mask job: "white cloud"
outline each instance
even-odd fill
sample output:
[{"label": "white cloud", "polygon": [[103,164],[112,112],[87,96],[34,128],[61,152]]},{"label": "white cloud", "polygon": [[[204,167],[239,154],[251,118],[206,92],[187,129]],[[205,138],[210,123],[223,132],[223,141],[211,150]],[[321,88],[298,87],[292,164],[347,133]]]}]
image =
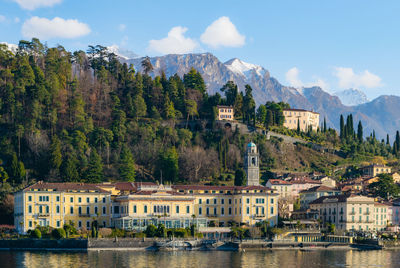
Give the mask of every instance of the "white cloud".
[{"label": "white cloud", "polygon": [[6,17],[5,16],[0,14],[0,23],[3,22],[7,21],[6,20]]},{"label": "white cloud", "polygon": [[292,87],[297,88],[310,87],[317,86],[325,90],[329,90],[329,85],[323,79],[316,77],[312,77],[316,80],[314,82],[304,83],[299,77],[299,69],[296,67],[292,67],[294,68],[289,69],[285,76],[286,80],[289,84]]},{"label": "white cloud", "polygon": [[119,24],[118,29],[118,30],[122,32],[125,31],[126,27],[126,25],[124,24]]},{"label": "white cloud", "polygon": [[56,17],[51,20],[44,18],[37,17],[35,16],[25,21],[22,27],[22,35],[26,38],[30,38],[34,37],[46,40],[54,38],[61,38],[70,39],[79,37],[84,36],[90,33],[90,27],[86,24],[74,19],[67,19],[67,20],[57,17]]},{"label": "white cloud", "polygon": [[188,37],[183,36],[188,29],[186,27],[176,26],[169,31],[168,36],[162,39],[158,40],[150,40],[149,43],[148,50],[164,54],[183,54],[192,52],[198,48],[198,43],[194,40]]},{"label": "white cloud", "polygon": [[12,0],[17,3],[21,8],[29,10],[33,10],[40,7],[50,7],[56,4],[58,4],[62,2],[62,0]]},{"label": "white cloud", "polygon": [[366,70],[357,74],[353,70],[352,68],[342,67],[335,67],[334,75],[338,78],[339,88],[356,88],[361,87],[370,88],[374,88],[382,86],[380,77]]},{"label": "white cloud", "polygon": [[213,48],[217,48],[225,46],[226,47],[242,47],[245,43],[245,36],[240,34],[233,23],[230,21],[229,17],[223,16],[218,19],[206,28],[205,32],[201,35],[200,39],[203,43],[208,45]]}]

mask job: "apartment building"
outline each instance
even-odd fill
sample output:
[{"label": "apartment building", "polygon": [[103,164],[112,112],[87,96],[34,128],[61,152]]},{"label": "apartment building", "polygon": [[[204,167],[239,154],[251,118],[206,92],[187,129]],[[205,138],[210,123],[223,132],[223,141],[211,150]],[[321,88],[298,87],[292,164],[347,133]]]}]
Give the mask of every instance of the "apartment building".
[{"label": "apartment building", "polygon": [[306,190],[304,190],[299,193],[300,199],[300,205],[302,209],[306,209],[308,208],[310,203],[315,200],[323,196],[333,196],[338,195],[342,192],[334,188],[329,187],[322,185],[318,186],[316,186]]},{"label": "apartment building", "polygon": [[351,194],[349,195],[327,196],[321,197],[310,203],[310,208],[319,212],[319,217],[323,223],[334,223],[338,231],[370,231],[377,230],[381,226],[376,224],[375,219],[377,214],[376,214],[374,198],[358,195]]},{"label": "apartment building", "polygon": [[292,185],[290,182],[279,179],[269,179],[266,184],[266,187],[268,187],[275,190],[277,194],[278,194],[280,198],[290,198],[293,196]]},{"label": "apartment building", "polygon": [[285,118],[284,124],[284,127],[291,129],[298,129],[298,125],[299,126],[301,131],[306,132],[310,128],[314,131],[318,130],[319,124],[319,113],[314,112],[301,109],[284,109],[283,114]]},{"label": "apartment building", "polygon": [[362,172],[364,176],[373,177],[377,176],[379,174],[391,173],[391,168],[384,165],[378,164],[373,164],[361,168]]}]

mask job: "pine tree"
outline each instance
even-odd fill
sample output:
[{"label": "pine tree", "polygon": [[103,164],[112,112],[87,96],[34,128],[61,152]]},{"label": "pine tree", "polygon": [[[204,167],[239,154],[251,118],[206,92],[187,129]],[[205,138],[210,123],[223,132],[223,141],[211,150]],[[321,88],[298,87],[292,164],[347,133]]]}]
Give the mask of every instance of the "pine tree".
[{"label": "pine tree", "polygon": [[63,181],[75,182],[80,180],[80,177],[78,171],[78,161],[74,154],[69,153],[64,159],[62,164],[60,168],[60,174]]},{"label": "pine tree", "polygon": [[101,183],[104,177],[103,170],[103,166],[101,158],[97,152],[96,149],[93,148],[90,155],[89,163],[87,169],[85,173],[85,178],[86,182],[95,183]]},{"label": "pine tree", "polygon": [[50,165],[53,169],[58,170],[60,167],[62,163],[62,158],[61,147],[61,143],[57,136],[55,134],[52,139],[52,142],[50,146]]},{"label": "pine tree", "polygon": [[118,171],[119,171],[120,178],[124,181],[134,182],[135,178],[135,165],[133,157],[131,152],[127,146],[123,146],[120,156],[119,167]]},{"label": "pine tree", "polygon": [[10,167],[9,174],[13,182],[18,184],[22,182],[25,178],[26,174],[26,171],[23,162],[19,161],[15,152],[12,155],[11,163]]}]

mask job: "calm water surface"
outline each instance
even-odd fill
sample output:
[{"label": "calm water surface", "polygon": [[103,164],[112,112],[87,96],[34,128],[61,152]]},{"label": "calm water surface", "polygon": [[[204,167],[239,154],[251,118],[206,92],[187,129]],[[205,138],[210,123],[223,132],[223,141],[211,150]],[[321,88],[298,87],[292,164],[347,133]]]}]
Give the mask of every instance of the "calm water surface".
[{"label": "calm water surface", "polygon": [[4,268],[19,267],[30,267],[34,268],[55,267],[86,267],[90,268],[101,267],[155,267],[159,268],[186,267],[276,267],[284,268],[289,267],[305,267],[309,268],[320,267],[400,267],[400,250],[365,251],[339,250],[322,250],[310,252],[303,252],[295,250],[276,250],[274,251],[221,252],[223,251],[201,252],[191,252],[187,251],[171,252],[148,252],[114,251],[66,252],[12,252],[4,251],[0,252],[0,267]]}]

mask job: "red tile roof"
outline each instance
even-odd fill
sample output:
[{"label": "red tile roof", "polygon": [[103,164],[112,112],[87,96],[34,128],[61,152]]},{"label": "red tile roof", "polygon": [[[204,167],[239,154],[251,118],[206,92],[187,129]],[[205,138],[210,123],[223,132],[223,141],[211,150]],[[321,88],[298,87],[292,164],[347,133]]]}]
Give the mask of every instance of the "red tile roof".
[{"label": "red tile roof", "polygon": [[301,191],[300,193],[314,192],[318,192],[335,191],[340,191],[337,189],[333,188],[322,185],[318,186],[316,186],[308,189],[306,190]]},{"label": "red tile roof", "polygon": [[34,189],[43,190],[48,189],[52,189],[56,191],[68,191],[72,190],[81,191],[95,191],[101,193],[109,193],[109,192],[100,188],[99,188],[97,184],[79,183],[53,183],[43,182],[39,182],[37,183],[32,185],[28,187],[23,190],[24,192],[29,191]]},{"label": "red tile roof", "polygon": [[279,179],[271,179],[267,181],[274,185],[289,185],[293,184],[291,183],[290,182]]}]

